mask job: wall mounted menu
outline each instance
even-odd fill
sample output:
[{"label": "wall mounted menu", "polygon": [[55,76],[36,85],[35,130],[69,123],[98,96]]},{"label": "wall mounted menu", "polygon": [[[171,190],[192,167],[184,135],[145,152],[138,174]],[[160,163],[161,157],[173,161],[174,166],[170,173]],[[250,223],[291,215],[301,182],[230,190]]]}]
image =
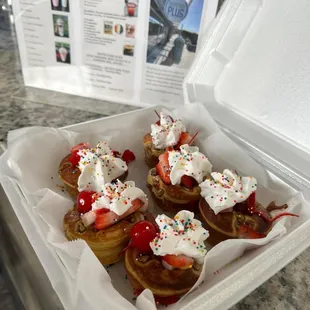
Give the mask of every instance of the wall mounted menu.
[{"label": "wall mounted menu", "polygon": [[200,39],[217,12],[218,0],[47,0],[43,1],[31,0],[13,0],[13,7],[25,85],[106,100],[142,106],[152,104],[176,105],[183,102],[182,82],[201,44]]}]

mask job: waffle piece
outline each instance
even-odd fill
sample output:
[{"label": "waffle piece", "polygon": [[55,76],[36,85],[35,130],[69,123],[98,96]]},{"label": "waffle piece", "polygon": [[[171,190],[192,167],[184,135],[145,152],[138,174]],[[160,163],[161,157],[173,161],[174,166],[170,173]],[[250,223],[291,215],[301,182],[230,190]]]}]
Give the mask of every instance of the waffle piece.
[{"label": "waffle piece", "polygon": [[158,162],[158,157],[165,152],[164,148],[163,150],[154,148],[154,146],[152,142],[152,138],[150,133],[149,133],[145,135],[143,139],[144,149],[145,157],[145,161],[150,168],[152,168],[156,166]]},{"label": "waffle piece", "polygon": [[194,264],[193,267],[185,270],[179,269],[168,270],[163,267],[160,256],[156,256],[151,253],[142,255],[141,256],[136,248],[133,247],[126,250],[125,259],[125,268],[127,272],[128,278],[135,292],[141,291],[146,288],[151,290],[155,296],[165,297],[172,296],[179,296],[184,294],[190,290],[197,281],[202,270],[202,265]]},{"label": "waffle piece", "polygon": [[115,263],[123,259],[123,255],[120,254],[128,244],[130,240],[130,230],[132,226],[142,218],[142,213],[138,211],[133,213],[112,226],[102,230],[97,230],[93,224],[88,227],[85,227],[81,219],[80,213],[77,210],[75,205],[74,208],[68,211],[64,218],[64,229],[67,239],[70,240],[82,239],[86,241],[101,263],[107,265]]},{"label": "waffle piece", "polygon": [[[59,166],[58,173],[58,174],[60,178],[64,183],[64,185],[67,191],[74,200],[76,199],[78,194],[79,194],[78,187],[78,180],[81,173],[78,167],[74,166],[69,160],[71,154],[68,154],[61,162]],[[127,171],[119,177],[118,178],[119,180],[124,181],[128,175],[128,171]]]},{"label": "waffle piece", "polygon": [[[209,230],[210,236],[208,239],[208,243],[214,245],[220,242],[228,239],[243,238],[249,239],[254,238],[263,238],[268,234],[272,227],[272,222],[266,221],[261,215],[249,213],[247,209],[247,200],[241,203],[236,204],[232,212],[221,212],[216,215],[204,198],[200,200],[199,206],[200,214],[202,219],[205,223],[205,227]],[[287,208],[287,204],[278,208],[273,202],[265,209],[260,203],[256,202],[255,206],[257,210],[264,214],[268,218],[272,219],[270,212],[277,209],[283,209]]]},{"label": "waffle piece", "polygon": [[163,182],[160,176],[156,173],[156,168],[152,168],[149,172],[147,178],[147,184],[155,201],[159,207],[163,210],[167,212],[171,212],[176,213],[182,210],[187,210],[191,211],[195,213],[199,212],[198,207],[200,198],[200,189],[198,185],[192,189],[188,189],[180,185],[168,185]]}]

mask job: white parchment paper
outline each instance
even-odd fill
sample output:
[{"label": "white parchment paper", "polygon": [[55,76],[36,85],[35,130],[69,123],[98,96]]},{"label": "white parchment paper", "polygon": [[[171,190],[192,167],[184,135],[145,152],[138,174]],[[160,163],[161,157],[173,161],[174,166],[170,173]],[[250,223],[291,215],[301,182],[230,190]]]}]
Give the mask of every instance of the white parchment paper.
[{"label": "white parchment paper", "polygon": [[[40,216],[34,219],[38,229],[65,268],[64,279],[60,280],[55,289],[67,309],[157,309],[150,290],[146,290],[138,297],[134,307],[132,290],[126,277],[122,262],[105,269],[100,263],[83,240],[68,242],[63,231],[63,216],[73,205],[73,200],[61,189],[62,184],[57,175],[58,166],[62,158],[68,154],[71,147],[77,143],[87,141],[94,146],[97,141],[108,140],[112,148],[121,152],[126,149],[131,149],[136,154],[136,161],[129,165],[129,174],[127,180],[134,180],[139,187],[149,194],[146,184],[148,168],[144,162],[144,157],[142,139],[144,134],[150,131],[150,123],[156,121],[156,115],[148,109],[135,114],[129,114],[123,118],[113,117],[113,127],[110,120],[103,120],[94,126],[83,126],[82,132],[39,127],[25,128],[9,133],[9,149],[0,159],[0,169],[1,177],[9,177],[15,180],[21,188],[28,203],[24,205],[33,210]],[[242,175],[253,175],[258,181],[258,200],[265,205],[274,200],[280,204],[289,203],[288,211],[300,214],[300,218],[283,218],[278,221],[266,238],[253,240],[227,240],[212,248],[206,255],[202,274],[192,290],[211,274],[239,257],[246,251],[266,244],[271,241],[284,235],[289,227],[298,225],[310,218],[310,214],[302,195],[295,190],[271,175],[221,132],[202,104],[190,104],[182,107],[171,112],[173,116],[181,118],[191,133],[200,131],[196,142],[200,148],[201,152],[205,153],[213,165],[215,171],[221,171],[226,168],[235,169]],[[161,212],[150,200],[149,211],[155,215]],[[182,298],[191,298],[190,294]]]}]

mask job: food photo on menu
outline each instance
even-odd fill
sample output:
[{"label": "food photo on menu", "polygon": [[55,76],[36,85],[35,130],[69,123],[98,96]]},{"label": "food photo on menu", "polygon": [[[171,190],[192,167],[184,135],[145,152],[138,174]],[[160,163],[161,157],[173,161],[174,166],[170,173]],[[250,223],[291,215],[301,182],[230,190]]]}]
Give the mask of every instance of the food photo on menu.
[{"label": "food photo on menu", "polygon": [[124,9],[124,16],[129,17],[137,17],[138,15],[138,10],[139,0],[124,0],[125,4]]},{"label": "food photo on menu", "polygon": [[71,62],[71,57],[70,44],[67,43],[55,42],[55,46],[56,60],[57,62],[62,63],[70,64]]},{"label": "food photo on menu", "polygon": [[125,44],[123,47],[123,55],[126,56],[134,56],[134,45],[130,44]]},{"label": "food photo on menu", "polygon": [[50,0],[51,2],[51,6],[52,10],[66,12],[70,12],[70,9],[69,4],[70,0]]},{"label": "food photo on menu", "polygon": [[124,31],[124,29],[123,25],[119,24],[116,24],[114,27],[114,33],[120,35],[122,35]]},{"label": "food photo on menu", "polygon": [[67,38],[69,38],[69,31],[68,16],[59,15],[53,14],[53,18],[54,32],[55,36]]},{"label": "food photo on menu", "polygon": [[197,47],[200,28],[204,2],[204,0],[199,0],[191,1],[191,5],[187,9],[169,8],[164,0],[151,0],[149,20],[147,55],[147,63],[178,68],[179,69],[187,69],[190,67],[194,60]]},{"label": "food photo on menu", "polygon": [[109,21],[105,21],[104,24],[104,34],[112,35],[113,33],[113,22]]},{"label": "food photo on menu", "polygon": [[[2,304],[0,288],[0,309],[119,310],[168,310],[307,309],[310,298],[307,260],[310,243],[310,144],[307,131],[310,106],[307,102],[308,59],[309,49],[310,5],[307,0],[300,0],[300,5],[286,0],[263,1],[251,0],[220,0],[63,0],[31,1],[16,0],[0,12],[6,27],[0,27],[0,52],[8,63],[3,86],[2,138],[0,144],[0,230],[3,234],[0,256],[0,281],[10,300]],[[26,91],[18,91],[11,83],[16,77]],[[305,250],[303,257],[293,260]]]},{"label": "food photo on menu", "polygon": [[127,24],[126,25],[126,37],[129,38],[135,38],[135,25]]}]

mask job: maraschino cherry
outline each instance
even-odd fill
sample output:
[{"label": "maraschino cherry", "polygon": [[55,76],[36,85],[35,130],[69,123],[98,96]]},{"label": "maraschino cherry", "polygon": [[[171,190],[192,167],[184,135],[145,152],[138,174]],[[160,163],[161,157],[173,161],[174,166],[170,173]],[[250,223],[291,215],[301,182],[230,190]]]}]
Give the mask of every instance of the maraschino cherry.
[{"label": "maraschino cherry", "polygon": [[74,154],[73,152],[69,158],[70,163],[71,162],[73,166],[77,166],[79,163],[80,159],[80,155],[78,155],[78,151],[77,150]]},{"label": "maraschino cherry", "polygon": [[132,246],[136,247],[139,251],[144,252],[148,252],[151,250],[150,246],[150,242],[156,237],[157,231],[157,230],[154,224],[148,221],[144,220],[137,222],[132,228],[130,232],[131,238],[131,242],[129,246],[132,247]]},{"label": "maraschino cherry", "polygon": [[80,213],[85,213],[89,212],[92,208],[93,199],[93,195],[96,193],[92,191],[83,191],[79,193],[77,197],[77,208]]}]

